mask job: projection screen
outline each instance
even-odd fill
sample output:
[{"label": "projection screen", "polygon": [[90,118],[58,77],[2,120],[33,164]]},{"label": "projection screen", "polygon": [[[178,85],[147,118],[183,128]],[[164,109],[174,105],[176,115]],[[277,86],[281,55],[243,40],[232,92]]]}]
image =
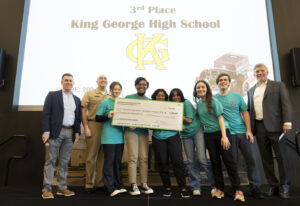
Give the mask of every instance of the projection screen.
[{"label": "projection screen", "polygon": [[259,0],[113,0],[106,1],[92,0],[25,0],[25,5],[13,106],[21,111],[41,111],[47,92],[61,89],[61,77],[63,73],[71,73],[74,77],[74,85],[73,92],[81,98],[85,92],[95,88],[97,77],[101,74],[106,74],[109,84],[113,81],[119,81],[123,87],[122,96],[135,93],[134,80],[139,76],[145,77],[151,84],[146,94],[149,98],[156,88],[164,88],[168,93],[173,88],[180,88],[187,99],[193,100],[192,95],[194,85],[197,80],[203,79],[209,82],[215,93],[218,89],[215,80],[217,74],[225,72],[232,76],[231,91],[237,92],[245,96],[248,89],[256,83],[253,73],[253,66],[258,63],[265,63],[270,71],[269,75],[270,79],[274,79],[274,68],[278,70],[275,42],[271,32],[273,23],[270,14],[271,10],[268,6],[271,1]]}]

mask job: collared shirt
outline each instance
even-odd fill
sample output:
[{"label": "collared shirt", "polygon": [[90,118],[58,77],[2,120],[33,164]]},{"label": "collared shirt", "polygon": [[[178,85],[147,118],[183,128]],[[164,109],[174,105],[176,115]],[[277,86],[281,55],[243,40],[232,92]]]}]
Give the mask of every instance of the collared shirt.
[{"label": "collared shirt", "polygon": [[95,120],[97,110],[100,103],[101,102],[109,97],[107,90],[103,91],[102,91],[98,88],[95,89],[87,92],[86,92],[84,96],[81,101],[81,103],[82,107],[87,109],[88,113],[88,120]]},{"label": "collared shirt", "polygon": [[74,98],[72,93],[66,92],[67,91],[62,91],[63,97],[64,112],[63,123],[64,126],[72,126],[74,125],[75,117],[75,113],[76,107]]},{"label": "collared shirt", "polygon": [[263,118],[263,104],[262,106],[265,90],[266,90],[267,82],[267,81],[263,83],[257,83],[255,89],[253,97],[254,108],[255,112],[255,119],[258,120],[262,120]]}]

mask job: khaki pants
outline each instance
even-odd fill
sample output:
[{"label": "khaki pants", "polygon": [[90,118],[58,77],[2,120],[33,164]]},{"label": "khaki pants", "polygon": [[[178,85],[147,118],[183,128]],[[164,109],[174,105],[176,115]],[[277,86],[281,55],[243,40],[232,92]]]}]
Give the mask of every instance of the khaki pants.
[{"label": "khaki pants", "polygon": [[86,137],[87,150],[86,151],[86,181],[85,186],[86,188],[101,187],[103,186],[102,174],[104,159],[104,155],[103,148],[101,144],[102,123],[101,123],[94,121],[88,121],[88,126],[91,132],[91,136],[90,137]]},{"label": "khaki pants", "polygon": [[128,176],[129,182],[130,184],[135,183],[137,183],[137,163],[139,160],[139,164],[140,178],[141,183],[147,183],[148,173],[148,135],[143,134],[139,134],[126,130],[125,133],[125,143],[127,148],[128,154]]}]

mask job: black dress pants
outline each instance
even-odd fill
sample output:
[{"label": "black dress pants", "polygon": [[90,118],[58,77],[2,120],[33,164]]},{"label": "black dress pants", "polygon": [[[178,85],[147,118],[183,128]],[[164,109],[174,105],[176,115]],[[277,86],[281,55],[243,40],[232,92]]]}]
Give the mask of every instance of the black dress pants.
[{"label": "black dress pants", "polygon": [[[208,133],[204,133],[205,141],[210,157],[210,159],[212,164],[213,174],[214,172],[215,185],[217,189],[224,190],[224,182],[221,163],[221,157],[226,167],[228,175],[234,190],[240,190],[240,180],[238,175],[237,166],[232,153],[231,149],[225,150],[222,148],[221,143],[221,139],[222,135],[220,130],[216,132]],[[226,134],[229,139],[230,135],[230,134],[229,130],[226,130]]]},{"label": "black dress pants", "polygon": [[165,188],[170,188],[171,184],[169,172],[169,167],[168,163],[170,158],[173,168],[175,177],[180,188],[182,189],[186,188],[185,169],[182,154],[182,146],[180,137],[178,133],[176,135],[164,140],[160,140],[155,138],[155,137],[152,138],[152,142],[155,152],[156,157],[158,161],[160,174],[163,184]]},{"label": "black dress pants", "polygon": [[[263,121],[259,121],[255,120],[255,127],[256,137],[261,156],[262,161],[265,174],[269,184],[273,187],[277,187],[281,186],[284,189],[288,191],[289,189],[290,183],[287,166],[288,164],[288,159],[285,152],[285,140],[283,139],[279,142],[279,137],[282,133],[273,133],[267,132],[265,127]],[[277,161],[279,173],[279,177],[280,181],[278,179],[275,174],[274,162],[273,158],[272,147],[275,154],[275,160]]]},{"label": "black dress pants", "polygon": [[109,194],[113,192],[114,190],[119,189],[124,186],[123,185],[121,175],[121,163],[124,145],[125,144],[103,144],[104,155],[103,176],[103,181],[106,189]]}]

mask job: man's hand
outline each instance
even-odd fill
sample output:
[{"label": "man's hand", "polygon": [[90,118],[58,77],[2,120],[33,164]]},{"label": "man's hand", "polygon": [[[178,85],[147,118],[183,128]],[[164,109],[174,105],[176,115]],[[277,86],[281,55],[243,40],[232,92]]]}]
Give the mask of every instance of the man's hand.
[{"label": "man's hand", "polygon": [[246,134],[246,139],[250,141],[250,143],[254,143],[254,139],[253,135],[251,131],[247,131]]},{"label": "man's hand", "polygon": [[42,135],[42,139],[43,143],[46,143],[49,138],[50,134],[48,133],[43,133]]},{"label": "man's hand", "polygon": [[89,128],[87,127],[85,128],[84,129],[84,133],[85,137],[90,137],[91,136],[91,132]]},{"label": "man's hand", "polygon": [[284,124],[283,127],[283,132],[286,133],[293,128],[292,127],[292,126],[288,124]]},{"label": "man's hand", "polygon": [[222,146],[224,150],[228,150],[230,147],[230,142],[228,138],[227,137],[227,136],[223,137],[221,139],[221,146]]},{"label": "man's hand", "polygon": [[75,133],[75,139],[74,143],[77,143],[79,140],[79,133]]}]

